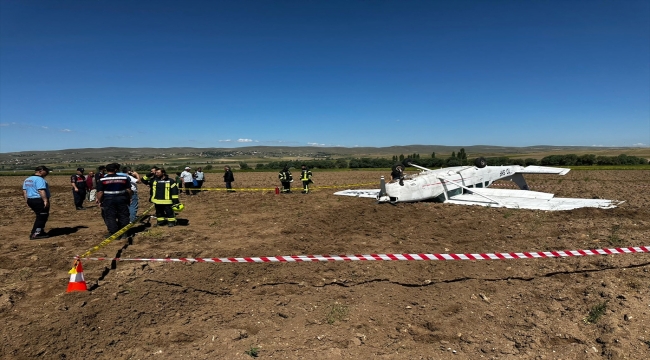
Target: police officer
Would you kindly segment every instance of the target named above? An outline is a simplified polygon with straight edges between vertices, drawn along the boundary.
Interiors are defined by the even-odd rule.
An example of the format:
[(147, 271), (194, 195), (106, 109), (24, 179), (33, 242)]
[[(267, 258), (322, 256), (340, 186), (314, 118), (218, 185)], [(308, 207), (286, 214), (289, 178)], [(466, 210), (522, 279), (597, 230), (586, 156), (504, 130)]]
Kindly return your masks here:
[(86, 178), (84, 175), (84, 168), (76, 168), (76, 174), (71, 176), (71, 182), (73, 197), (76, 209), (77, 210), (86, 210), (83, 206), (84, 199), (86, 198), (87, 187)]
[(301, 167), (302, 171), (301, 172), (301, 180), (303, 185), (303, 189), (302, 193), (306, 195), (309, 191), (309, 183), (313, 183), (312, 178), (312, 172), (303, 164)]
[(27, 178), (23, 184), (23, 194), (28, 206), (33, 210), (36, 216), (30, 235), (30, 239), (33, 240), (49, 238), (49, 235), (44, 231), (46, 223), (49, 217), (50, 203), (50, 193), (49, 186), (45, 178), (49, 174), (50, 170), (44, 166), (40, 166), (35, 169), (35, 174)]
[(155, 204), (157, 223), (155, 226), (160, 226), (166, 224), (170, 227), (176, 226), (176, 220), (172, 205), (175, 205), (179, 203), (179, 191), (175, 180), (168, 176), (165, 169), (160, 168), (156, 170), (154, 178), (141, 179), (142, 182), (151, 186), (151, 201)]
[(106, 225), (110, 236), (129, 224), (129, 204), (132, 193), (131, 186), (131, 181), (128, 176), (120, 175), (116, 175), (119, 168), (118, 164), (109, 164), (105, 166), (107, 174), (97, 182), (97, 197), (96, 202), (101, 206), (104, 219)]
[(284, 193), (291, 193), (290, 186), (292, 184), (290, 184), (293, 180), (291, 172), (290, 173), (289, 168), (286, 164), (283, 169), (280, 171), (278, 176), (282, 185), (282, 189), (281, 192)]

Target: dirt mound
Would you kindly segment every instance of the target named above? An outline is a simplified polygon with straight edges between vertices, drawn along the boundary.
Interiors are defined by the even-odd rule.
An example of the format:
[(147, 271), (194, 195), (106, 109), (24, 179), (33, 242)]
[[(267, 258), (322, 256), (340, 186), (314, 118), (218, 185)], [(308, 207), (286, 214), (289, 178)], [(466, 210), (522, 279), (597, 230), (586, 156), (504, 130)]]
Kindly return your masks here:
[[(621, 358), (646, 359), (650, 354), (649, 314), (650, 254), (497, 261), (389, 261), (239, 264), (84, 261), (84, 275), (92, 291), (65, 294), (73, 257), (100, 243), (106, 230), (98, 208), (89, 203), (87, 211), (75, 211), (67, 177), (51, 177), (53, 207), (47, 228), (54, 237), (38, 241), (27, 240), (34, 216), (21, 197), (22, 177), (1, 177), (0, 182), (0, 206), (6, 210), (0, 218), (3, 239), (0, 243), (0, 315), (3, 321), (0, 355), (2, 359), (153, 358), (309, 358), (318, 359), (363, 358), (407, 359), (475, 358)], [(565, 176), (527, 176), (532, 189), (567, 197), (597, 197), (627, 201), (621, 207), (610, 210), (586, 209), (556, 212), (468, 207), (427, 202), (392, 206), (365, 199), (333, 196), (334, 188), (320, 188), (309, 194), (275, 195), (273, 191), (206, 191), (194, 196), (182, 195), (184, 226), (157, 228), (140, 225), (133, 239), (114, 241), (92, 256), (135, 258), (230, 257), (314, 254), (430, 253), (485, 253), (565, 250), (650, 245), (650, 171), (574, 171)], [(379, 171), (314, 172), (315, 185), (378, 184)], [(277, 180), (273, 173), (238, 173), (236, 188), (274, 188)], [(205, 187), (223, 187), (219, 174), (209, 174)], [(146, 199), (141, 199), (141, 209), (149, 207)]]

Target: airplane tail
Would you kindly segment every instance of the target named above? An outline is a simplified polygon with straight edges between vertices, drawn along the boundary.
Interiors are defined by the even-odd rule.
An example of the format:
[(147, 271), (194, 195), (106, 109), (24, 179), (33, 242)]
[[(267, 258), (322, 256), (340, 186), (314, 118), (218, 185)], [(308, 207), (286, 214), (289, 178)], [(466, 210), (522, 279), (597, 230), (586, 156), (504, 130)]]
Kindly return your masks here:
[(384, 176), (381, 176), (380, 181), (380, 189), (378, 193), (376, 198), (378, 202), (378, 203), (385, 202), (390, 202), (390, 199), (388, 195), (387, 195), (385, 179)]

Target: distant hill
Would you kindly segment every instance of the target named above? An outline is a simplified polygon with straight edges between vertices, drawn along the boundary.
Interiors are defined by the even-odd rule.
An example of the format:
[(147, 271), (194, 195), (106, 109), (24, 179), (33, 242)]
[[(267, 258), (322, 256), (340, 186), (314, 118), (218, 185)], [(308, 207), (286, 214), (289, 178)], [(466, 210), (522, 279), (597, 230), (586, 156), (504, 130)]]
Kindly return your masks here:
[(464, 148), (469, 157), (490, 156), (530, 157), (539, 158), (551, 154), (563, 154), (574, 153), (579, 154), (618, 155), (623, 153), (650, 158), (650, 148), (610, 147), (570, 146), (558, 146), (542, 145), (523, 147), (511, 147), (482, 145), (460, 146), (425, 145), (406, 145), (404, 146), (376, 147), (319, 147), (307, 146), (301, 147), (279, 146), (253, 146), (234, 148), (196, 148), (184, 147), (162, 148), (89, 148), (43, 151), (29, 151), (0, 153), (0, 165), (3, 169), (20, 168), (37, 164), (103, 164), (115, 161), (132, 164), (185, 162), (200, 163), (231, 163), (239, 161), (255, 162), (275, 161), (281, 159), (308, 159), (354, 157), (390, 157), (401, 154), (408, 155), (415, 153), (428, 158), (434, 151), (437, 157), (447, 157), (452, 153)]

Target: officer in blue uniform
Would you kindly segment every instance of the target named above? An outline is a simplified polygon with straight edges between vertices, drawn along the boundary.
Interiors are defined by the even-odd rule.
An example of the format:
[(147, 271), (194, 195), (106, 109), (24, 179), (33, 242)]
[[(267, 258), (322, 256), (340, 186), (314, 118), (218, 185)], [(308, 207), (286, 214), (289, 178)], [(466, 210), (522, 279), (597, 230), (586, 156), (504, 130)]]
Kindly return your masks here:
[(45, 178), (49, 174), (50, 170), (44, 166), (40, 166), (35, 169), (35, 174), (27, 178), (23, 184), (23, 194), (28, 206), (33, 210), (36, 216), (30, 235), (30, 239), (33, 240), (49, 238), (49, 235), (44, 231), (46, 223), (49, 217), (50, 203), (50, 193), (49, 186)]
[(119, 164), (108, 164), (106, 167), (106, 176), (100, 179), (97, 184), (97, 198), (96, 202), (101, 206), (105, 223), (110, 236), (129, 224), (130, 220), (129, 207), (132, 193), (131, 186), (131, 179), (127, 176), (116, 174), (119, 169)]

